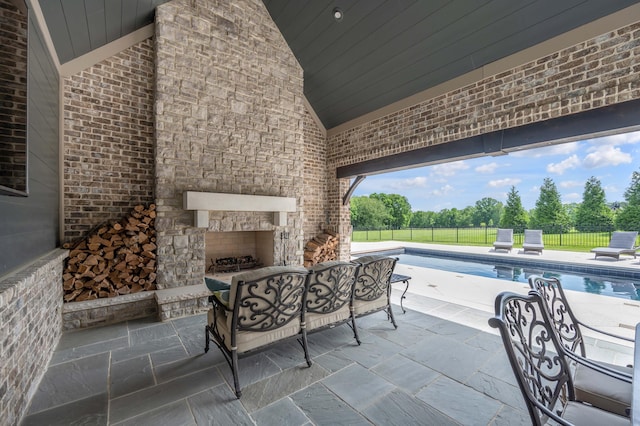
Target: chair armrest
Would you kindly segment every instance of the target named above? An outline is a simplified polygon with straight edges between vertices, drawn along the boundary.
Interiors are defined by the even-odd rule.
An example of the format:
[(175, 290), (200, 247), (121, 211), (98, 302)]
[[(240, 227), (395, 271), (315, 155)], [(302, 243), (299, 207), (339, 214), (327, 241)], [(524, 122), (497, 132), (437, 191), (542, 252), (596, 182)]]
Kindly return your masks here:
[(622, 340), (633, 343), (635, 339), (625, 337), (601, 330), (598, 329), (594, 327), (584, 323), (582, 321), (576, 320), (580, 325), (586, 328), (596, 332), (599, 333)]
[(629, 375), (621, 371), (610, 368), (595, 361), (594, 360), (585, 358), (571, 351), (565, 350), (565, 355), (572, 360), (589, 368), (599, 372), (615, 379), (631, 384), (633, 377), (630, 373)]

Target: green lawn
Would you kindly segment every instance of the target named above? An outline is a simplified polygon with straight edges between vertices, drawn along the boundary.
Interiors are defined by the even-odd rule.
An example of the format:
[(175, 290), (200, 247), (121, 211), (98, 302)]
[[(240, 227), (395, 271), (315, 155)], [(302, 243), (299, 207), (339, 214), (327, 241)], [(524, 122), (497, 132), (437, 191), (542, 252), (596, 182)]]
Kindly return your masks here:
[[(438, 228), (416, 229), (386, 230), (354, 231), (352, 235), (352, 241), (356, 242), (379, 241), (403, 241), (425, 243), (460, 245), (492, 246), (496, 236), (496, 228), (489, 228), (480, 227), (476, 228)], [(542, 234), (545, 248), (557, 250), (588, 252), (595, 247), (607, 247), (611, 236), (610, 232), (583, 233), (583, 232), (572, 231), (567, 233), (557, 234)], [(522, 247), (523, 234), (514, 234), (514, 247)]]

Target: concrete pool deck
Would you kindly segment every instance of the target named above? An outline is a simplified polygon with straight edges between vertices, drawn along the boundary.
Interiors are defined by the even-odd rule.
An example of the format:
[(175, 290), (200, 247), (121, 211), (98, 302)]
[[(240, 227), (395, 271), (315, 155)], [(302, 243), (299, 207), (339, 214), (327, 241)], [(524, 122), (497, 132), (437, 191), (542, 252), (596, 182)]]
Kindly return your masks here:
[[(488, 318), (494, 314), (494, 299), (500, 291), (528, 292), (529, 288), (527, 284), (492, 278), (481, 277), (408, 265), (398, 264), (394, 272), (412, 277), (404, 303), (405, 308), (411, 309), (469, 326), (490, 333), (497, 334), (495, 330), (488, 326)], [(612, 258), (594, 258), (593, 254), (587, 253), (547, 250), (540, 254), (523, 253), (521, 248), (515, 248), (509, 253), (502, 251), (496, 252), (492, 248), (480, 246), (460, 246), (391, 241), (379, 242), (352, 243), (351, 250), (352, 254), (407, 248), (419, 248), (459, 254), (479, 254), (491, 256), (500, 259), (532, 259), (554, 263), (560, 262), (578, 265), (636, 271), (640, 270), (640, 259), (635, 259), (631, 256), (624, 256), (618, 261)], [(633, 339), (635, 325), (640, 321), (640, 301), (567, 290), (567, 294), (576, 317), (597, 328)], [(584, 335), (592, 337), (587, 353), (594, 357), (627, 363), (631, 363), (631, 351), (611, 344), (610, 339), (603, 339), (588, 330), (583, 330)], [(397, 304), (404, 287), (402, 283), (394, 284), (393, 296)], [(626, 346), (632, 347), (632, 342)]]

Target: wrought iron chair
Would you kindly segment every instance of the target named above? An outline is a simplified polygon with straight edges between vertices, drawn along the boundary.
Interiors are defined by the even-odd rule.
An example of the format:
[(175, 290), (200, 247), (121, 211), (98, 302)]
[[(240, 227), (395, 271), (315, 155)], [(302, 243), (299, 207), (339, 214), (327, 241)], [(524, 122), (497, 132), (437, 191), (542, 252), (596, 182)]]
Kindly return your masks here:
[[(575, 362), (574, 381), (577, 398), (590, 403), (595, 406), (622, 415), (628, 415), (627, 410), (631, 403), (632, 387), (631, 382), (633, 371), (629, 366), (620, 366), (588, 359), (581, 327), (587, 328), (601, 334), (631, 342), (634, 340), (594, 328), (578, 320), (571, 309), (560, 282), (557, 278), (547, 278), (539, 276), (530, 276), (529, 281), (529, 286), (540, 294), (558, 337), (568, 356)], [(603, 374), (593, 368), (595, 364), (602, 370), (611, 374)]]
[(310, 272), (305, 309), (305, 320), (307, 333), (351, 322), (350, 326), (354, 333), (354, 338), (359, 342), (355, 320), (351, 312), (354, 286), (359, 265), (350, 262), (340, 261), (328, 261), (309, 267)]
[[(365, 256), (354, 259), (353, 262), (360, 265), (354, 289), (353, 302), (353, 314), (355, 318), (360, 317), (384, 310), (387, 314), (393, 325), (397, 330), (397, 325), (393, 313), (390, 300), (391, 290), (390, 280), (396, 263), (399, 259), (380, 255), (375, 255), (371, 256)], [(356, 335), (359, 345), (361, 340)]]
[(299, 340), (303, 348), (307, 365), (311, 366), (307, 343), (306, 331), (304, 327), (304, 307), (306, 299), (306, 288), (309, 271), (303, 267), (271, 266), (233, 276), (227, 298), (223, 293), (215, 293), (208, 298), (213, 306), (208, 315), (208, 323), (205, 327), (206, 340), (205, 353), (209, 351), (209, 342), (212, 341), (220, 348), (232, 371), (236, 396), (241, 398), (241, 390), (239, 382), (238, 355), (253, 351), (290, 337), (301, 336)]
[(500, 293), (495, 299), (495, 316), (489, 320), (489, 326), (499, 329), (508, 358), (525, 401), (532, 423), (539, 426), (551, 419), (562, 425), (629, 425), (629, 418), (617, 415), (578, 401), (576, 397), (568, 360), (552, 324), (541, 297), (537, 291), (533, 290), (526, 296), (509, 292)]

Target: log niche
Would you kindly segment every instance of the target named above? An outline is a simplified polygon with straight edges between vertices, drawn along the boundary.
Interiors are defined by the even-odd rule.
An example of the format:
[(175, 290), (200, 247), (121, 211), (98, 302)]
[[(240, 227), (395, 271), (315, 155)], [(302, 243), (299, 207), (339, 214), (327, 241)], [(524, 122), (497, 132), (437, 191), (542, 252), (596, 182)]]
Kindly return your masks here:
[(322, 262), (329, 261), (337, 259), (337, 250), (339, 243), (339, 235), (330, 231), (324, 231), (324, 232), (316, 236), (306, 243), (304, 251), (304, 266), (309, 267)]
[(72, 244), (65, 244), (64, 247), (71, 250), (65, 265), (63, 276), (64, 302), (92, 300), (156, 289), (156, 262), (155, 205), (151, 204), (148, 208), (143, 205), (136, 205), (128, 216), (116, 223), (100, 225), (92, 230), (86, 238)]

